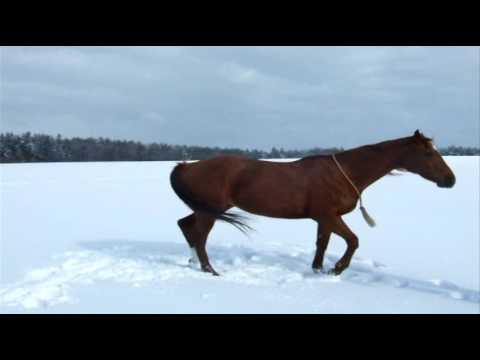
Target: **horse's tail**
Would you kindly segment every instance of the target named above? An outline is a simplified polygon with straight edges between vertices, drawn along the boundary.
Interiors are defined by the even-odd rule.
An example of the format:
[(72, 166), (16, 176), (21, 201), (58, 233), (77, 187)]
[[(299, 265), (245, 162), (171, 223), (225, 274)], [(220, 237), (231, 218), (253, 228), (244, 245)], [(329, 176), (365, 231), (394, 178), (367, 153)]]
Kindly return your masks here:
[(239, 214), (226, 212), (218, 209), (216, 209), (198, 198), (186, 184), (181, 179), (180, 174), (187, 164), (185, 163), (178, 163), (170, 174), (170, 182), (173, 189), (177, 196), (190, 208), (194, 211), (206, 213), (212, 216), (216, 219), (226, 222), (234, 226), (245, 234), (250, 230), (254, 230), (249, 225), (244, 222), (248, 219), (246, 217)]

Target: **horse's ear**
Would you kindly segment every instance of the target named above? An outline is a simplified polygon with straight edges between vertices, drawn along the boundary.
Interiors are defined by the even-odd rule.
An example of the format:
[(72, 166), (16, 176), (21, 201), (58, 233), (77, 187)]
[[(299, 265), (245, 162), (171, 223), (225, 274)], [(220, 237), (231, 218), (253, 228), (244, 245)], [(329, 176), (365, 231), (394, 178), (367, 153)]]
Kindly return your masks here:
[(422, 133), (417, 129), (414, 133), (413, 139), (415, 143), (420, 144), (424, 142), (424, 137)]
[(423, 143), (425, 140), (426, 139), (422, 133), (417, 129), (414, 134), (414, 138), (416, 142), (421, 143)]

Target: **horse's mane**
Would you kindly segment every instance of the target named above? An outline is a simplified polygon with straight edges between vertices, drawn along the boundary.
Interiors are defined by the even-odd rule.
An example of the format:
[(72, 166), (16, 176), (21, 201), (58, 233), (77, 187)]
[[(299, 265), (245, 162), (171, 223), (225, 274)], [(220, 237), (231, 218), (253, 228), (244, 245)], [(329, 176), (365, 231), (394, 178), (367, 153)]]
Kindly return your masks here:
[[(303, 157), (296, 161), (313, 160), (329, 157), (333, 154), (338, 154), (346, 152), (357, 151), (362, 150), (366, 151), (381, 152), (385, 151), (387, 147), (395, 144), (398, 145), (404, 145), (411, 141), (412, 137), (405, 137), (396, 139), (379, 142), (379, 143), (363, 145), (358, 147), (345, 150), (335, 151), (328, 152), (323, 154), (311, 155)], [(407, 169), (399, 168), (386, 174), (392, 176), (398, 176), (407, 171)], [(426, 140), (431, 140), (430, 138)]]
[(338, 152), (333, 151), (330, 153), (319, 154), (313, 155), (309, 155), (301, 158), (296, 161), (310, 160), (314, 160), (319, 158), (323, 158), (331, 156), (333, 154), (335, 154), (340, 152), (342, 151), (336, 151)]

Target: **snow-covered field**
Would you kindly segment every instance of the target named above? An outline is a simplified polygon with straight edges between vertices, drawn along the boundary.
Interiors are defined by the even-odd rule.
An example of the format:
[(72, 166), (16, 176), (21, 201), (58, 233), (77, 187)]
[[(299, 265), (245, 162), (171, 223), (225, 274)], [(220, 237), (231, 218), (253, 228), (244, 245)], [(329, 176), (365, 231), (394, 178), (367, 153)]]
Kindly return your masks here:
[[(441, 189), (415, 175), (387, 176), (367, 189), (363, 196), (366, 207), (379, 225), (372, 229), (364, 222), (358, 209), (343, 217), (360, 239), (360, 246), (349, 269), (340, 276), (314, 274), (310, 267), (315, 247), (315, 223), (310, 220), (282, 220), (251, 216), (255, 231), (248, 239), (230, 225), (217, 222), (209, 238), (208, 247), (211, 262), (223, 276), (214, 277), (187, 266), (189, 250), (176, 223), (177, 219), (188, 214), (189, 210), (175, 195), (168, 184), (173, 162), (148, 162), (20, 164), (1, 165), (0, 313), (415, 313), (480, 313), (479, 217), (479, 157), (446, 157), (457, 178), (457, 185), (452, 189)], [(333, 234), (327, 253), (326, 266), (331, 267), (345, 249), (344, 241)]]

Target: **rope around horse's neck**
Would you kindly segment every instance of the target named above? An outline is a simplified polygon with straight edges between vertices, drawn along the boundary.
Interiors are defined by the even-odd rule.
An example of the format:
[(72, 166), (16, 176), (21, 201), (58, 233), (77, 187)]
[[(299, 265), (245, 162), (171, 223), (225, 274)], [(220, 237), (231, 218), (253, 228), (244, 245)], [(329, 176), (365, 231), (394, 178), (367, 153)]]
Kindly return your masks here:
[(331, 155), (336, 165), (340, 171), (353, 188), (357, 194), (360, 202), (360, 206), (363, 207), (363, 205), (361, 195), (358, 189), (355, 185), (347, 175), (344, 171), (337, 159), (336, 160), (335, 154), (333, 154)]
[(335, 156), (335, 154), (331, 155), (336, 165), (340, 171), (346, 179), (350, 184), (357, 194), (359, 199), (361, 212), (365, 220), (368, 224), (369, 226), (374, 227), (376, 224), (374, 220), (368, 213), (364, 207), (362, 201), (361, 193), (352, 181), (347, 175), (344, 171), (340, 164), (337, 160)]

